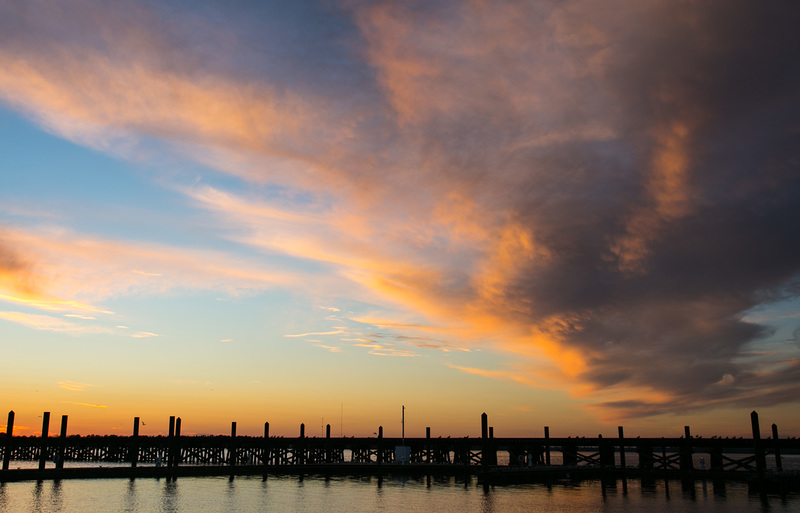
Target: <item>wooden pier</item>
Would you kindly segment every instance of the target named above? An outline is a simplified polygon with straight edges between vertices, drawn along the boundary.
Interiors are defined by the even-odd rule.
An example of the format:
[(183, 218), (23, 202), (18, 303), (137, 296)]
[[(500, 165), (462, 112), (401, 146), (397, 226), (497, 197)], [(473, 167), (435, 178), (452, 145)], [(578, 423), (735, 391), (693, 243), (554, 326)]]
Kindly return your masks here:
[[(778, 437), (777, 426), (772, 425), (772, 436), (762, 441), (756, 411), (751, 414), (752, 438), (693, 437), (688, 426), (679, 438), (626, 438), (621, 426), (616, 437), (550, 437), (548, 427), (544, 427), (544, 437), (515, 438), (495, 438), (485, 413), (481, 416), (481, 438), (432, 437), (428, 427), (425, 438), (385, 438), (381, 426), (375, 438), (331, 437), (329, 424), (325, 437), (307, 437), (302, 423), (297, 437), (270, 436), (269, 423), (265, 423), (263, 437), (238, 436), (233, 421), (230, 436), (181, 436), (181, 418), (170, 417), (168, 436), (139, 436), (139, 418), (134, 418), (132, 436), (67, 436), (67, 416), (63, 416), (59, 437), (49, 437), (49, 412), (43, 415), (42, 435), (38, 437), (13, 437), (14, 412), (9, 412), (7, 434), (0, 434), (0, 452), (3, 461), (0, 482), (26, 480), (117, 477), (170, 477), (200, 475), (256, 475), (274, 473), (313, 474), (338, 474), (477, 475), (483, 483), (498, 484), (568, 478), (574, 479), (613, 476), (630, 477), (659, 476), (683, 478), (746, 479), (763, 484), (780, 476), (791, 487), (800, 482), (800, 475), (783, 471), (781, 454), (800, 454), (800, 439)], [(38, 468), (9, 468), (13, 460), (38, 461)], [(767, 471), (767, 451), (774, 457), (774, 470)], [(508, 465), (498, 466), (498, 453), (508, 455)], [(635, 453), (638, 463), (633, 467), (626, 462)], [(96, 467), (84, 465), (70, 466), (72, 462), (97, 463)], [(700, 468), (695, 463), (695, 455), (702, 456)], [(49, 469), (45, 464), (49, 461), (55, 462)]]

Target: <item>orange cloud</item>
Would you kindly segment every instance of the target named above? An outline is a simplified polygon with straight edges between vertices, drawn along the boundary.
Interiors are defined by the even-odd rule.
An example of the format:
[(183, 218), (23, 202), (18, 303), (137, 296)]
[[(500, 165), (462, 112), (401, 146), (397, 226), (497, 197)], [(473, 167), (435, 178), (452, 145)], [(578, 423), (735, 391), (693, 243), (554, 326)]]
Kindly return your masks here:
[(62, 389), (70, 391), (82, 391), (89, 387), (95, 386), (93, 385), (70, 381), (61, 381), (56, 384)]

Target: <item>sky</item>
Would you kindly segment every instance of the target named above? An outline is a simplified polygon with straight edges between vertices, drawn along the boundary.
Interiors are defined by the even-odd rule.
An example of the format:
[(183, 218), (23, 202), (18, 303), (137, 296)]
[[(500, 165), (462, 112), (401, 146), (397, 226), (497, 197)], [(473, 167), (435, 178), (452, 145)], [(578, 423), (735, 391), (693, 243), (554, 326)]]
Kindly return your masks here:
[(142, 434), (166, 433), (169, 415), (181, 416), (184, 434), (227, 433), (235, 420), (240, 434), (259, 435), (268, 421), (272, 434), (320, 436), (329, 423), (334, 436), (400, 435), (403, 405), (406, 436), (478, 436), (483, 411), (497, 436), (571, 436), (614, 436), (620, 424), (632, 436), (681, 436), (686, 424), (698, 435), (748, 435), (750, 410), (761, 414), (762, 431), (775, 422), (784, 436), (800, 434), (800, 3), (732, 0), (589, 0), (211, 1), (0, 0), (0, 423), (14, 409), (16, 435), (38, 434), (46, 410), (55, 433), (60, 415), (69, 415), (69, 433), (130, 435), (134, 415), (143, 419)]

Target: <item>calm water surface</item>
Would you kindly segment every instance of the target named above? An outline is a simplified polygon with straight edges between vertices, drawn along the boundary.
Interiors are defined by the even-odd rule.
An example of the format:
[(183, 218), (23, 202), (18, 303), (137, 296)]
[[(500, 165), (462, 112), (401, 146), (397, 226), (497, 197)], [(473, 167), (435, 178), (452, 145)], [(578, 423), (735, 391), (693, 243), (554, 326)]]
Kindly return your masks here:
[(443, 513), (496, 512), (595, 512), (646, 511), (650, 513), (675, 512), (799, 512), (800, 494), (761, 498), (748, 495), (746, 484), (729, 482), (722, 486), (700, 481), (685, 485), (679, 481), (643, 483), (637, 480), (629, 480), (626, 494), (620, 481), (613, 486), (603, 486), (597, 481), (549, 486), (540, 484), (487, 488), (477, 485), (475, 480), (412, 478), (365, 478), (341, 477), (326, 479), (321, 477), (271, 476), (265, 481), (258, 477), (216, 478), (210, 477), (194, 478), (117, 480), (72, 480), (0, 484), (0, 512), (130, 512), (134, 513), (181, 512), (203, 513), (218, 512), (260, 512), (273, 511), (296, 512), (439, 512)]

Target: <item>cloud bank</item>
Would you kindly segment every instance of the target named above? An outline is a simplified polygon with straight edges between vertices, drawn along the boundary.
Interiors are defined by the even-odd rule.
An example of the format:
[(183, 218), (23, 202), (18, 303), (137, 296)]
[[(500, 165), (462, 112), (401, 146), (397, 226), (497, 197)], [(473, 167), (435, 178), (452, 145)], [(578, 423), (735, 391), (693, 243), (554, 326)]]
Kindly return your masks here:
[[(154, 3), (114, 4), (84, 0), (73, 10), (46, 1), (3, 5), (0, 15), (0, 97), (59, 135), (101, 149), (140, 148), (152, 139), (166, 142), (173, 151), (254, 184), (274, 184), (293, 192), (286, 198), (199, 185), (183, 189), (198, 208), (214, 213), (230, 239), (261, 251), (319, 263), (351, 284), (350, 295), (390, 303), (425, 321), (409, 331), (433, 333), (459, 347), (485, 343), (522, 356), (522, 362), (503, 370), (463, 369), (468, 372), (549, 387), (565, 387), (600, 409), (629, 417), (725, 405), (769, 405), (798, 400), (800, 360), (796, 346), (754, 359), (750, 349), (769, 334), (769, 327), (745, 320), (753, 307), (798, 298), (800, 270), (800, 178), (800, 7), (737, 1), (676, 2), (482, 1), (300, 3), (284, 10)], [(2, 286), (33, 294), (25, 256), (0, 247)], [(148, 266), (147, 272), (164, 272), (165, 266)]]

